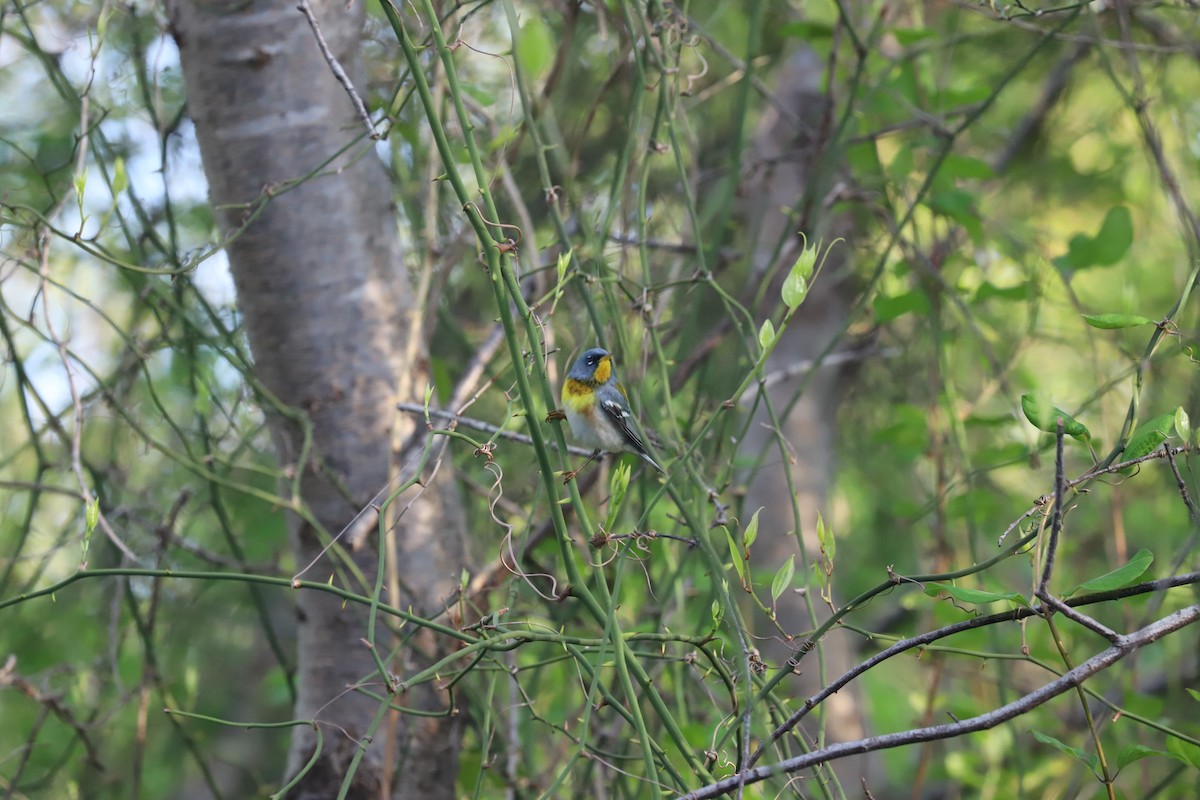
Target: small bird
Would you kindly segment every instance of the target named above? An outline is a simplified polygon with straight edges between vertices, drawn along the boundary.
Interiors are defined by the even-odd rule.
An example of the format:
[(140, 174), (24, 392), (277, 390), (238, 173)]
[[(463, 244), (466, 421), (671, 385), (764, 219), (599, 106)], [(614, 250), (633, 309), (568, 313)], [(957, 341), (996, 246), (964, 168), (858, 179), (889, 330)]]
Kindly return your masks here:
[(594, 448), (593, 457), (601, 451), (612, 452), (627, 452), (639, 455), (661, 474), (667, 474), (651, 457), (632, 424), (632, 413), (624, 390), (617, 381), (610, 353), (601, 348), (592, 348), (580, 355), (571, 368), (563, 385), (561, 397), (566, 416), (576, 440), (584, 446)]

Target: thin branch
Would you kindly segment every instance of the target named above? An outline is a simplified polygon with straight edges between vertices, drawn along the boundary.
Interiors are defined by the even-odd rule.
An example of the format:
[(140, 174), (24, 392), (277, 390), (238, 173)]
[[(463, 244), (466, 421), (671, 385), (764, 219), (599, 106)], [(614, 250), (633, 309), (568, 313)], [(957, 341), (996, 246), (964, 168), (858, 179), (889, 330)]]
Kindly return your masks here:
[[(888, 359), (898, 357), (902, 352), (900, 348), (892, 347), (879, 349), (871, 346), (834, 352), (822, 358), (816, 359), (801, 359), (766, 374), (760, 383), (764, 389), (804, 375), (817, 368), (826, 368), (873, 359)], [(748, 407), (759, 400), (756, 394), (747, 393), (740, 398), (739, 405)]]
[(952, 723), (931, 726), (831, 745), (767, 766), (744, 770), (683, 795), (680, 800), (699, 800), (721, 796), (742, 786), (760, 782), (776, 775), (792, 773), (848, 756), (905, 746), (917, 743), (955, 738), (968, 734), (990, 729), (1022, 715), (1081, 684), (1087, 679), (1111, 666), (1138, 649), (1200, 620), (1200, 604), (1181, 609), (1123, 638), (1121, 644), (1112, 646), (1051, 682), (1013, 702), (981, 715)]
[[(427, 413), (432, 418), (448, 421), (457, 425), (519, 443), (526, 444), (533, 444), (530, 436), (517, 432), (504, 430), (494, 424), (468, 417), (464, 417), (454, 412), (431, 408), (427, 409), (423, 404), (402, 402), (396, 404), (399, 410), (410, 413), (423, 415)], [(574, 446), (568, 446), (566, 451), (574, 455), (585, 456), (591, 456), (594, 450), (581, 448)], [(549, 449), (557, 449), (552, 443)]]
[[(1080, 485), (1088, 483), (1102, 475), (1118, 473), (1125, 469), (1150, 460), (1166, 458), (1190, 451), (1188, 445), (1173, 448), (1165, 447), (1160, 450), (1156, 450), (1146, 455), (1089, 470), (1077, 478), (1066, 482), (1065, 488), (1072, 489)], [(1053, 500), (1053, 495), (1047, 494), (1036, 499), (1032, 507), (1008, 526), (998, 539), (997, 546), (1002, 546), (1005, 538), (1025, 520), (1033, 516)]]
[(1043, 615), (1049, 615), (1049, 608), (1060, 613), (1084, 627), (1096, 633), (1115, 645), (1121, 641), (1121, 635), (1088, 616), (1073, 610), (1062, 601), (1043, 589), (1038, 595), (1048, 608), (1043, 610)]
[[(1013, 622), (1045, 614), (1039, 606), (1028, 606), (1004, 612), (969, 619), (898, 641), (852, 668), (813, 696), (805, 700), (803, 706), (795, 712), (781, 725), (776, 728), (750, 759), (747, 765), (752, 767), (765, 753), (767, 747), (787, 733), (823, 701), (875, 666), (902, 653), (963, 632), (1005, 622)], [(1200, 583), (1200, 572), (1193, 572), (1069, 599), (1064, 604), (1071, 607), (1112, 601), (1143, 594), (1162, 593), (1169, 589)]]
[[(43, 229), (38, 236), (40, 290), (48, 339), (55, 344), (64, 372), (74, 414), (70, 443), (70, 463), (86, 507), (91, 506), (96, 510), (96, 522), (109, 540), (132, 562), (137, 563), (138, 557), (121, 539), (109, 523), (105, 514), (101, 511), (98, 497), (90, 491), (82, 460), (82, 445), (84, 418), (83, 402), (71, 364), (72, 358), (65, 339), (58, 335), (53, 322), (54, 316), (49, 307), (49, 261), (50, 247), (48, 234)], [(86, 532), (80, 569), (87, 569), (90, 534)]]
[(1064, 490), (1066, 482), (1064, 472), (1064, 419), (1060, 416), (1056, 423), (1056, 447), (1054, 485), (1054, 505), (1050, 535), (1046, 550), (1042, 574), (1037, 589), (1037, 596), (1045, 600), (1048, 585), (1053, 572), (1059, 536), (1062, 527)]
[(353, 84), (328, 46), (321, 31), (317, 20), (307, 0), (300, 0), (296, 8), (303, 13), (314, 34), (321, 53), (328, 64), (334, 76), (343, 87), (350, 99), (359, 118), (366, 128), (369, 136), (372, 140), (377, 140), (381, 137), (376, 130), (363, 101), (355, 89)]
[(1189, 513), (1189, 516), (1195, 526), (1200, 521), (1200, 513), (1190, 496), (1185, 482), (1182, 477), (1175, 460), (1174, 455), (1169, 445), (1164, 445), (1163, 450), (1164, 456), (1168, 461), (1175, 479), (1179, 493)]
[(1112, 644), (1117, 645), (1121, 642), (1121, 636), (1101, 623), (1081, 613), (1075, 611), (1059, 600), (1049, 591), (1049, 583), (1053, 573), (1062, 526), (1064, 496), (1066, 483), (1064, 465), (1064, 421), (1060, 416), (1057, 421), (1054, 497), (1054, 505), (1050, 535), (1046, 550), (1043, 571), (1035, 594), (1045, 604), (1043, 612), (1048, 619), (1052, 611), (1057, 611), (1072, 620), (1105, 638)]

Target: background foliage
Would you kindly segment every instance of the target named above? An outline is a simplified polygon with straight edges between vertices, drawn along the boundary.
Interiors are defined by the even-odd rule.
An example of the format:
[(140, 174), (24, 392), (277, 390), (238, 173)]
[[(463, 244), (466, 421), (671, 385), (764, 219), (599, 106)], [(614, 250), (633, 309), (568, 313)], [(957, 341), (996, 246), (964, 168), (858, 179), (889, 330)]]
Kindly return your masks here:
[[(1072, 489), (1050, 590), (1061, 597), (1183, 575), (1179, 584), (1089, 606), (1088, 615), (1124, 634), (1194, 603), (1197, 522), (1189, 413), (1196, 407), (1194, 296), (1200, 229), (1192, 209), (1200, 150), (1200, 31), (1194, 6), (1181, 2), (1046, 6), (977, 4), (702, 3), (527, 6), (509, 2), (370, 8), (366, 99), (394, 180), (397, 222), (410, 246), (406, 269), (430, 300), (435, 409), (481, 352), (485, 378), (467, 416), (561, 441), (544, 418), (569, 357), (596, 342), (611, 348), (645, 426), (661, 433), (671, 477), (592, 470), (564, 489), (565, 461), (493, 432), (460, 427), (449, 444), (481, 562), (463, 581), (495, 580), (461, 599), (467, 647), (437, 671), (398, 679), (447, 681), (470, 724), (457, 791), (462, 796), (685, 793), (728, 775), (800, 705), (783, 664), (755, 661), (756, 636), (810, 637), (815, 623), (772, 624), (774, 597), (801, 590), (817, 612), (831, 586), (863, 660), (900, 638), (1034, 603), (1055, 485), (1054, 416), (1068, 412), (1089, 434), (1065, 440), (1065, 477), (1151, 453), (1155, 458)], [(250, 796), (279, 790), (294, 688), (289, 580), (306, 568), (290, 559), (282, 519), (297, 465), (276, 462), (262, 420), (266, 408), (287, 414), (255, 383), (221, 249), (236, 232), (215, 229), (165, 9), (146, 3), (9, 2), (0, 13), (0, 290), (0, 659), (0, 787), (11, 797)], [(822, 244), (850, 262), (851, 311), (827, 352), (860, 351), (839, 413), (837, 488), (823, 514), (827, 548), (781, 564), (755, 560), (755, 538), (795, 533), (756, 530), (738, 499), (753, 469), (791, 470), (784, 443), (757, 459), (739, 453), (774, 336), (792, 318), (788, 305), (751, 266), (741, 167), (757, 120), (770, 107), (777, 68), (802, 45), (828, 65), (836, 102), (822, 129), (831, 163), (847, 163), (853, 184), (826, 169), (793, 211), (815, 247), (823, 219), (845, 210), (861, 221), (852, 240)], [(1196, 630), (1188, 627), (1119, 662), (1073, 692), (985, 732), (885, 750), (871, 784), (971, 797), (1195, 797), (1200, 763)], [(1061, 617), (984, 625), (886, 660), (859, 678), (870, 732), (882, 734), (974, 717), (1016, 700), (1105, 649), (1097, 632)], [(777, 775), (766, 792), (856, 796), (824, 770), (795, 784)], [(822, 745), (785, 736), (766, 750), (765, 765)], [(553, 533), (559, 507), (567, 511), (573, 546)], [(481, 244), (475, 234), (519, 240), (516, 250)], [(1140, 565), (1105, 581), (1085, 583), (1129, 563)], [(416, 92), (414, 63), (431, 88)]]

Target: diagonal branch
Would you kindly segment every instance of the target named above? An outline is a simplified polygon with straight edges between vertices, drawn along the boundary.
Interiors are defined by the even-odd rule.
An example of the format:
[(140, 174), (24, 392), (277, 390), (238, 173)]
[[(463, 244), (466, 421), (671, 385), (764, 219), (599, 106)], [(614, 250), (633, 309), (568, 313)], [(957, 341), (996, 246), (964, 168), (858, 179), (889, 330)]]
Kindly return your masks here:
[(378, 140), (380, 135), (375, 128), (363, 101), (357, 92), (351, 80), (329, 47), (322, 33), (317, 20), (308, 0), (301, 0), (296, 7), (305, 17), (313, 32), (320, 51), (337, 81), (342, 85), (355, 109), (356, 114), (367, 130), (369, 137), (373, 140)]
[[(902, 653), (966, 631), (1006, 622), (1014, 622), (1045, 614), (1040, 606), (1033, 605), (1014, 609), (1010, 611), (975, 617), (898, 641), (848, 670), (813, 696), (805, 700), (802, 706), (772, 732), (747, 762), (750, 767), (760, 760), (769, 746), (793, 729), (806, 716), (829, 697), (839, 691), (858, 677), (883, 662)], [(1069, 598), (1064, 604), (1069, 608), (1110, 601), (1148, 593), (1165, 593), (1168, 589), (1200, 583), (1200, 572), (1191, 572), (1158, 580), (1145, 582), (1113, 590)]]
[(1124, 637), (1120, 643), (1109, 648), (1071, 670), (1059, 678), (1013, 702), (981, 715), (952, 723), (931, 726), (831, 745), (771, 765), (745, 770), (682, 795), (681, 800), (700, 800), (721, 796), (744, 786), (759, 782), (776, 775), (788, 774), (851, 755), (883, 750), (924, 742), (954, 738), (992, 728), (1022, 715), (1081, 684), (1087, 679), (1118, 662), (1136, 650), (1200, 620), (1200, 603), (1179, 610)]

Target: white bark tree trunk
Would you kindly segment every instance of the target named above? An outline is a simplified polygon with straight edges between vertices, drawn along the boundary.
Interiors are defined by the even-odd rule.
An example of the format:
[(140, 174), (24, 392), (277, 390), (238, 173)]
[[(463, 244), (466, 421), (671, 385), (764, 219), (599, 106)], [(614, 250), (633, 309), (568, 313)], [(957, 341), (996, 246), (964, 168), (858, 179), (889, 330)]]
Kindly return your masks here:
[[(836, 120), (824, 88), (824, 65), (814, 52), (805, 49), (792, 57), (777, 79), (776, 95), (788, 113), (770, 109), (758, 126), (742, 178), (743, 216), (756, 225), (746, 239), (755, 243), (755, 274), (771, 280), (767, 303), (778, 303), (780, 285), (804, 246), (798, 232), (803, 227), (811, 245), (843, 236), (847, 241), (837, 247), (796, 316), (782, 335), (765, 367), (770, 374), (818, 357), (844, 331), (849, 307), (845, 258), (854, 245), (854, 222), (846, 216), (831, 217), (821, 203), (835, 187), (826, 137)], [(845, 373), (836, 366), (824, 366), (811, 375), (806, 371), (770, 387), (768, 393), (776, 413), (782, 416), (799, 392), (797, 401), (775, 432), (767, 411), (760, 406), (742, 447), (745, 454), (763, 457), (764, 464), (748, 478), (744, 507), (746, 516), (761, 507), (756, 563), (774, 569), (797, 551), (793, 504), (800, 510), (800, 536), (809, 564), (816, 560), (820, 551), (815, 534), (818, 511), (831, 523), (827, 502), (834, 471), (837, 413)], [(823, 687), (816, 658), (823, 658), (827, 681), (837, 677), (855, 663), (852, 638), (836, 628), (821, 642), (821, 651), (806, 654), (791, 685), (797, 698), (810, 697)], [(853, 687), (831, 696), (824, 704), (830, 741), (850, 741), (865, 735), (858, 693)], [(788, 591), (778, 601), (779, 623), (794, 634), (812, 628), (805, 598)], [(800, 642), (785, 642), (773, 628), (763, 627), (763, 656), (772, 666), (784, 667)], [(838, 760), (833, 766), (848, 795), (869, 772), (866, 756)], [(819, 623), (829, 617), (829, 609), (818, 598), (819, 587), (809, 580), (807, 601), (815, 604)], [(782, 463), (789, 461), (795, 496), (790, 491)], [(780, 452), (778, 436), (787, 441), (788, 453)]]
[[(398, 386), (424, 388), (425, 342), (409, 343), (414, 302), (402, 263), (388, 181), (344, 89), (335, 79), (296, 0), (237, 2), (178, 0), (170, 8), (186, 81), (188, 112), (195, 123), (222, 236), (240, 230), (228, 252), (259, 380), (271, 393), (312, 421), (313, 450), (302, 464), (303, 427), (267, 409), (281, 463), (302, 471), (302, 497), (321, 525), (336, 535), (387, 481), (397, 414)], [(349, 763), (379, 708), (378, 701), (348, 688), (364, 682), (377, 694), (386, 694), (366, 646), (365, 613), (328, 594), (298, 591), (298, 697), (295, 716), (320, 720), (325, 743), (321, 758), (289, 798), (335, 797)], [(454, 717), (392, 717), (373, 736), (350, 797), (452, 797), (460, 729)], [(435, 616), (455, 587), (464, 559), (462, 520), (444, 474), (400, 521), (397, 565), (403, 597), (384, 596), (386, 602)], [(364, 8), (337, 0), (311, 0), (326, 42), (352, 80), (361, 76), (360, 37)], [(312, 526), (291, 519), (297, 565), (317, 564), (304, 578), (326, 581), (338, 568)], [(391, 671), (404, 675), (446, 643), (407, 641)], [(314, 730), (295, 728), (287, 773), (292, 776), (310, 759), (317, 744)], [(447, 700), (425, 686), (396, 698), (400, 705), (443, 711)], [(375, 576), (377, 537), (372, 529), (351, 555), (364, 575)], [(394, 640), (383, 636), (377, 644), (385, 660)], [(334, 581), (350, 586), (341, 573)]]

